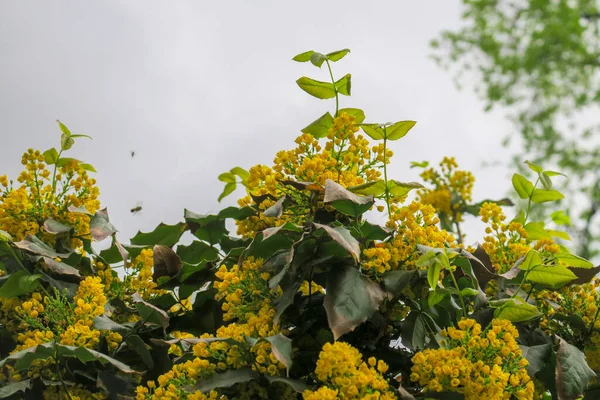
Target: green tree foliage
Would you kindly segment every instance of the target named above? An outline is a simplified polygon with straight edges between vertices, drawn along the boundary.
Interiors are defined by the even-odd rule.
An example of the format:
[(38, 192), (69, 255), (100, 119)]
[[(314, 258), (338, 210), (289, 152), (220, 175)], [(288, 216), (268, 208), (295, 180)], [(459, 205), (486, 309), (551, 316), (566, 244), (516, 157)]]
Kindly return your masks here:
[(590, 256), (596, 254), (594, 243), (600, 239), (600, 231), (594, 231), (593, 226), (597, 224), (600, 207), (600, 148), (597, 107), (600, 103), (599, 71), (600, 67), (600, 9), (596, 0), (463, 0), (462, 28), (443, 32), (440, 37), (432, 42), (435, 53), (434, 57), (440, 65), (457, 71), (456, 80), (461, 83), (465, 72), (473, 71), (479, 81), (475, 89), (485, 102), (486, 111), (498, 106), (506, 107), (522, 138), (523, 148), (516, 158), (522, 161), (524, 154), (538, 162), (557, 164), (578, 184), (571, 188), (585, 192), (585, 199), (575, 198), (577, 204), (586, 203), (585, 208), (576, 222), (583, 255)]

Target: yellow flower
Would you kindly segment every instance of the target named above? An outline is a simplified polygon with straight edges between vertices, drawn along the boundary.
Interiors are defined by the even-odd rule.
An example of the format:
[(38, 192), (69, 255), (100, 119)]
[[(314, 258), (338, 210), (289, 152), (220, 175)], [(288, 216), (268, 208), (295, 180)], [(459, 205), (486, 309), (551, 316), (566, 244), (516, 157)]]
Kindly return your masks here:
[(410, 380), (424, 387), (424, 391), (452, 391), (463, 393), (466, 400), (508, 398), (512, 395), (520, 399), (532, 399), (535, 387), (525, 368), (528, 364), (517, 343), (518, 331), (509, 321), (494, 319), (489, 327), (483, 331), (478, 323), (470, 319), (459, 320), (457, 328), (451, 327), (442, 331), (441, 335), (445, 338), (442, 342), (442, 347), (438, 349), (427, 349), (414, 355)]

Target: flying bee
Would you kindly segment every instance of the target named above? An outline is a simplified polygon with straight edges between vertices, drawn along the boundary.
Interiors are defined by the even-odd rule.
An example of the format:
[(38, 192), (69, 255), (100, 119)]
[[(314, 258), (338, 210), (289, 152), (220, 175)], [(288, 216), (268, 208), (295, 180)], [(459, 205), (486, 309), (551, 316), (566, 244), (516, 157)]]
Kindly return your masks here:
[(131, 150), (130, 152), (132, 159), (135, 155), (135, 151)]
[(134, 215), (139, 214), (137, 213), (141, 212), (142, 208), (141, 202), (139, 202), (136, 206), (136, 207), (130, 209), (130, 212)]

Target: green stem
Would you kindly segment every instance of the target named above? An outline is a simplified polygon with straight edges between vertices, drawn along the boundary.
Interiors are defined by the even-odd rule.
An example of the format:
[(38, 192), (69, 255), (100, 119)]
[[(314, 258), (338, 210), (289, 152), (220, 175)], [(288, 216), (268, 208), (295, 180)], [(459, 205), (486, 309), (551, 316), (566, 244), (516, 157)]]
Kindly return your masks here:
[(63, 150), (61, 149), (59, 153), (56, 161), (54, 164), (54, 168), (52, 178), (52, 190), (51, 194), (54, 195), (56, 186), (56, 179), (57, 167), (57, 163), (60, 158), (60, 157), (62, 154)]
[(595, 323), (598, 317), (600, 312), (600, 308), (598, 308), (595, 314), (594, 318), (591, 323), (589, 330), (587, 334), (588, 337), (591, 336), (592, 333), (595, 325)]
[(326, 62), (329, 72), (332, 82), (333, 87), (335, 92), (336, 108), (335, 114), (334, 117), (336, 117), (338, 116), (339, 104), (339, 96), (337, 88), (335, 86), (335, 80), (332, 71), (329, 61), (330, 60), (326, 60)]
[(538, 176), (538, 179), (537, 179), (533, 189), (529, 196), (528, 201), (527, 211), (526, 212), (523, 225), (525, 225), (527, 221), (530, 212), (531, 206), (533, 193), (536, 189), (540, 179)]
[(462, 233), (460, 227), (460, 225), (457, 219), (456, 209), (455, 211), (453, 207), (452, 209), (453, 215), (453, 221), (456, 227), (457, 231), (458, 239), (458, 243), (459, 245), (463, 243)]
[(463, 296), (460, 292), (460, 289), (454, 275), (452, 270), (448, 270), (450, 271), (450, 275), (451, 277), (458, 294), (461, 304), (464, 318), (467, 318), (467, 312)]
[(384, 173), (385, 193), (385, 197), (388, 213), (388, 219), (391, 215), (391, 211), (389, 197), (389, 193), (387, 171), (387, 158), (386, 160), (387, 154), (387, 130), (388, 129), (384, 128), (383, 149), (383, 169)]
[(38, 179), (37, 172), (34, 172), (34, 180), (36, 188), (37, 194), (37, 199), (40, 212), (42, 212), (42, 204), (40, 194), (40, 188)]
[(55, 356), (57, 368), (56, 367), (57, 374), (60, 380), (66, 395), (69, 400), (73, 400), (73, 399), (63, 378), (62, 374), (60, 370), (60, 363), (59, 365), (57, 354), (55, 354)]
[[(8, 245), (9, 250), (11, 254), (17, 262), (20, 267), (26, 272), (30, 275), (32, 275), (31, 273), (25, 266), (12, 247), (13, 246)], [(43, 292), (49, 297), (50, 295), (48, 291), (40, 284), (41, 285), (39, 285)]]

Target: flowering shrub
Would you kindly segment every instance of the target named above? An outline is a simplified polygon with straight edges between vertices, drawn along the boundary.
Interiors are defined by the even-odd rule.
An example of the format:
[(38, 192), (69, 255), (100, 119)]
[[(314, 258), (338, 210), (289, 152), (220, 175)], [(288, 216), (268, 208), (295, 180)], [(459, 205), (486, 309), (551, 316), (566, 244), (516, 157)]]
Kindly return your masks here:
[[(600, 395), (596, 372), (600, 370), (600, 302), (598, 268), (567, 250), (569, 235), (559, 227), (570, 223), (565, 212), (553, 212), (551, 221), (531, 221), (531, 209), (564, 197), (551, 186), (559, 173), (528, 163), (537, 180), (515, 174), (511, 182), (522, 205), (517, 211), (510, 200), (473, 202), (474, 176), (460, 169), (454, 158), (444, 158), (435, 169), (426, 162), (414, 162), (411, 166), (422, 169), (422, 183), (397, 181), (388, 176), (392, 142), (403, 138), (416, 122), (366, 123), (363, 110), (339, 107), (340, 97), (351, 94), (351, 74), (335, 80), (331, 66), (349, 53), (349, 49), (325, 54), (309, 51), (293, 59), (329, 69), (331, 83), (300, 77), (298, 86), (313, 97), (336, 100), (334, 113), (327, 112), (303, 129), (294, 149), (277, 153), (272, 165), (257, 165), (247, 170), (236, 166), (218, 177), (226, 185), (219, 200), (239, 189), (245, 190), (236, 207), (228, 207), (216, 214), (202, 215), (185, 209), (181, 223), (158, 225), (153, 232), (139, 232), (127, 244), (119, 241), (106, 209), (100, 209), (92, 166), (64, 155), (79, 137), (61, 123), (61, 150), (27, 151), (22, 158), (25, 170), (14, 183), (2, 175), (0, 184), (0, 398), (83, 399), (416, 399), (599, 399)], [(477, 216), (487, 228), (479, 245), (461, 232), (461, 222)], [(92, 243), (111, 239), (111, 246), (98, 253)], [(185, 231), (195, 238), (187, 245), (179, 243)], [(235, 220), (237, 234), (228, 232), (226, 220)]]

